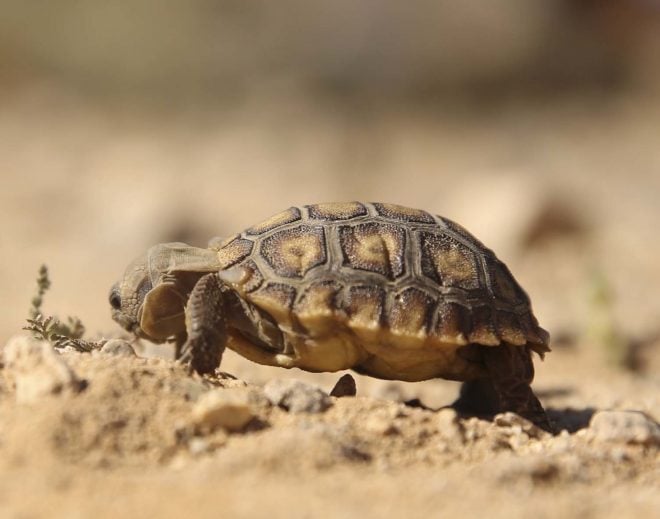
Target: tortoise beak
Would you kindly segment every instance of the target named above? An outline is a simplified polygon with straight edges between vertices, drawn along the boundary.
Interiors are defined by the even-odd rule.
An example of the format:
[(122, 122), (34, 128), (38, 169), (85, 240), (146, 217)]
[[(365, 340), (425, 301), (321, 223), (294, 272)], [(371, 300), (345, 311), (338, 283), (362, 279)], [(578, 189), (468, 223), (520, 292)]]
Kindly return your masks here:
[(134, 334), (137, 338), (147, 340), (153, 343), (159, 344), (164, 342), (168, 339), (155, 338), (149, 335), (140, 327), (139, 323), (135, 323), (131, 328), (130, 332)]

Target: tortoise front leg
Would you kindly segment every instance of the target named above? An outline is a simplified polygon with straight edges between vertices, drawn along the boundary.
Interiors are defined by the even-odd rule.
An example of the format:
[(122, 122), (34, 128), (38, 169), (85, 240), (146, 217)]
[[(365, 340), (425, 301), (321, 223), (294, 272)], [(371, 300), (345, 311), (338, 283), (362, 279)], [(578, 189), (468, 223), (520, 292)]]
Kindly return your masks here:
[(515, 346), (504, 343), (496, 347), (483, 347), (483, 356), (485, 364), (491, 378), (492, 384), (499, 400), (502, 411), (511, 411), (529, 420), (546, 431), (553, 432), (554, 428), (548, 418), (542, 405), (532, 390), (530, 385), (534, 377), (534, 370), (530, 348), (523, 346)]
[(224, 286), (216, 274), (211, 273), (203, 276), (195, 285), (191, 293), (185, 310), (187, 339), (181, 348), (179, 360), (183, 363), (189, 364), (191, 368), (200, 374), (211, 373), (219, 366), (227, 337), (226, 331)]

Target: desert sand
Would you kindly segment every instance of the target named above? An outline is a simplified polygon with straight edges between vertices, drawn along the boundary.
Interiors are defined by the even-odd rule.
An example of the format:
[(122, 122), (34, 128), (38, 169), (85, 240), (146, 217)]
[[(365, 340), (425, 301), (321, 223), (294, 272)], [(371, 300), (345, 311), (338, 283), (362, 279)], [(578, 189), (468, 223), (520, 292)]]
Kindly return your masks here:
[[(5, 91), (0, 100), (1, 241), (0, 312), (0, 517), (57, 517), (482, 517), (651, 518), (660, 511), (660, 297), (660, 243), (657, 238), (660, 184), (660, 104), (654, 92), (588, 97), (567, 96), (540, 103), (516, 102), (475, 112), (384, 107), (353, 110), (270, 97), (245, 99), (239, 109), (219, 112), (130, 109), (86, 99), (50, 86)], [(360, 199), (392, 202), (422, 208), (456, 219), (497, 252), (529, 293), (538, 319), (554, 338), (545, 361), (536, 360), (535, 390), (562, 432), (552, 437), (512, 414), (489, 417), (458, 416), (449, 406), (458, 393), (459, 383), (437, 380), (414, 384), (374, 380), (356, 375), (357, 397), (328, 397), (342, 373), (314, 374), (256, 366), (228, 352), (216, 377), (190, 376), (168, 357), (168, 350), (144, 343), (91, 353), (58, 352), (22, 333), (39, 264), (48, 263), (53, 285), (45, 297), (44, 312), (59, 316), (78, 315), (87, 327), (87, 339), (126, 337), (110, 317), (107, 292), (132, 257), (160, 241), (183, 240), (201, 246), (212, 236), (232, 234), (292, 204)], [(272, 397), (273, 381), (291, 385), (298, 407)]]

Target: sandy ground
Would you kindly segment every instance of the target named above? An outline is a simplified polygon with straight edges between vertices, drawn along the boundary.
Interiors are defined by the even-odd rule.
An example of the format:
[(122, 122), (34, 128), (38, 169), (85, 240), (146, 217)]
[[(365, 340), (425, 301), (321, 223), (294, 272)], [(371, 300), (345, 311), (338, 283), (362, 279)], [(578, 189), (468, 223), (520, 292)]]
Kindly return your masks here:
[[(660, 184), (660, 104), (650, 92), (483, 106), (478, 112), (440, 106), (401, 109), (358, 103), (351, 107), (286, 99), (248, 99), (239, 107), (214, 111), (152, 112), (86, 101), (72, 94), (45, 87), (4, 92), (0, 99), (0, 247), (2, 251), (0, 341), (5, 347), (0, 383), (0, 517), (179, 516), (184, 513), (205, 517), (444, 517), (454, 513), (467, 517), (653, 517), (660, 508), (660, 342), (658, 284), (660, 280), (660, 247), (657, 237)], [(167, 359), (153, 358), (155, 347), (137, 348), (141, 357), (66, 352), (60, 355), (33, 343), (9, 340), (23, 326), (39, 264), (48, 263), (54, 285), (46, 297), (45, 312), (81, 317), (91, 337), (121, 335), (108, 316), (107, 292), (128, 261), (154, 242), (179, 239), (202, 245), (210, 236), (231, 234), (291, 204), (348, 199), (388, 201), (427, 209), (460, 221), (500, 255), (530, 294), (540, 323), (553, 334), (553, 352), (537, 365), (535, 390), (563, 432), (553, 438), (508, 415), (491, 420), (457, 416), (447, 407), (457, 394), (459, 384), (437, 380), (412, 385), (357, 377), (358, 397), (330, 398), (323, 413), (292, 412), (270, 403), (263, 388), (271, 380), (294, 378), (330, 391), (341, 374), (312, 374), (261, 367), (227, 354), (222, 369), (238, 379), (193, 379)], [(200, 415), (211, 392), (221, 403), (236, 397), (250, 421), (235, 431)], [(424, 409), (404, 404), (410, 399), (421, 399)]]

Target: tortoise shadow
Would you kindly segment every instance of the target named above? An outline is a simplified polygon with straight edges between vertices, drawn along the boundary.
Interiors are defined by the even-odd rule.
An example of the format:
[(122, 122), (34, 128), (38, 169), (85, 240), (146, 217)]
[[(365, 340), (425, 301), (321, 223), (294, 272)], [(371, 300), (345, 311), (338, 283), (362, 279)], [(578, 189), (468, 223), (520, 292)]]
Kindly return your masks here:
[[(555, 435), (564, 430), (568, 431), (571, 435), (582, 429), (588, 428), (592, 417), (598, 410), (595, 408), (589, 407), (581, 409), (568, 408), (556, 408), (546, 407), (546, 414), (555, 427)], [(442, 408), (451, 408), (458, 411), (458, 414), (462, 419), (474, 417), (493, 422), (495, 414), (486, 414), (465, 412), (464, 410), (458, 410), (453, 406), (446, 406)], [(430, 409), (424, 406), (419, 406), (428, 410)]]
[[(573, 434), (582, 429), (588, 428), (592, 417), (599, 410), (593, 407), (589, 407), (577, 409), (569, 407), (559, 408), (546, 407), (546, 412), (551, 422), (555, 425), (557, 433), (563, 430)], [(438, 408), (432, 408), (423, 404), (419, 399), (416, 398), (403, 402), (406, 406), (436, 412), (442, 409), (454, 409), (462, 419), (475, 417), (492, 422), (495, 415), (491, 413), (482, 413), (468, 412), (463, 409), (458, 409), (453, 405), (442, 406)]]
[(575, 391), (574, 387), (566, 386), (560, 386), (562, 387), (557, 387), (542, 389), (535, 389), (535, 393), (538, 398), (542, 400), (565, 397), (572, 395)]
[(592, 407), (577, 409), (569, 407), (563, 408), (555, 408), (547, 407), (546, 412), (549, 418), (556, 426), (558, 430), (566, 430), (571, 434), (588, 427), (592, 417), (598, 410)]

